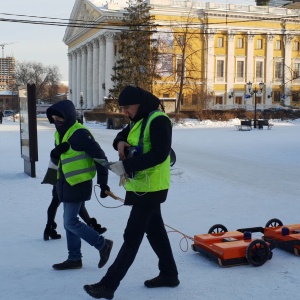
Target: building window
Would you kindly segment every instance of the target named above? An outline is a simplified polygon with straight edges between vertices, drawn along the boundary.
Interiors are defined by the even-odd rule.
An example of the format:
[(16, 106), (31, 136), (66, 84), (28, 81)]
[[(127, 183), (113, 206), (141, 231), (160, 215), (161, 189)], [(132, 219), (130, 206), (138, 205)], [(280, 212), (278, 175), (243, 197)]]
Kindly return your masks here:
[(242, 103), (242, 97), (240, 96), (236, 97), (235, 98), (235, 103), (239, 105), (243, 104)]
[(282, 79), (283, 77), (283, 66), (282, 62), (275, 62), (275, 73), (274, 75), (275, 79)]
[(263, 77), (263, 61), (256, 61), (256, 70), (255, 68), (256, 81), (262, 81)]
[(281, 41), (280, 40), (276, 40), (276, 44), (275, 48), (276, 50), (280, 50), (281, 48)]
[(237, 81), (242, 82), (240, 81), (244, 81), (244, 61), (237, 61), (237, 66), (236, 73)]
[(258, 39), (257, 42), (257, 49), (262, 49), (262, 39)]
[(222, 105), (223, 103), (223, 97), (221, 96), (216, 96), (216, 104)]
[(192, 105), (197, 105), (198, 103), (198, 94), (192, 94)]
[(163, 94), (163, 98), (169, 98), (170, 96), (170, 94)]
[(256, 102), (257, 104), (261, 104), (262, 102), (262, 97), (260, 96), (256, 96)]
[(281, 100), (281, 98), (280, 91), (275, 91), (274, 94), (274, 102), (280, 102)]
[(181, 35), (177, 37), (177, 41), (178, 45), (183, 46), (184, 42), (184, 37), (185, 36)]
[(294, 63), (293, 74), (293, 79), (296, 79), (300, 77), (300, 63)]
[(224, 81), (224, 76), (225, 72), (224, 67), (225, 63), (224, 65), (224, 60), (217, 60), (217, 71), (216, 69), (217, 75), (217, 81)]
[(300, 102), (300, 93), (298, 92), (293, 94), (292, 95), (292, 102)]
[(218, 37), (217, 43), (217, 47), (220, 48), (224, 47), (223, 46), (223, 38), (222, 37)]
[(297, 41), (295, 41), (294, 46), (294, 51), (299, 51), (299, 42)]
[(237, 41), (237, 48), (243, 48), (243, 39), (242, 38), (238, 38)]
[(181, 105), (184, 105), (184, 95), (182, 93), (180, 101)]
[(176, 75), (178, 80), (180, 79), (182, 75), (185, 75), (183, 74), (182, 73), (182, 67), (183, 61), (181, 57), (177, 57), (176, 60)]

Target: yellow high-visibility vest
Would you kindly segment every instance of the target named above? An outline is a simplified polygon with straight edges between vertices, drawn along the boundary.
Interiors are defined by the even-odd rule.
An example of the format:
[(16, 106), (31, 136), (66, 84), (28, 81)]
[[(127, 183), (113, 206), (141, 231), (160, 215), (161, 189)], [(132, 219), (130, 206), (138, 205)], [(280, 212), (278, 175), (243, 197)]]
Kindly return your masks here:
[[(90, 180), (94, 178), (96, 174), (96, 167), (93, 159), (89, 156), (83, 151), (75, 151), (70, 146), (69, 150), (62, 154), (60, 157), (59, 168), (61, 165), (62, 172), (63, 172), (67, 182), (72, 186), (82, 182)], [(76, 123), (71, 127), (68, 130), (64, 136), (62, 142), (68, 142), (69, 139), (76, 130), (86, 127), (76, 121)], [(55, 135), (56, 146), (60, 144), (59, 140), (60, 140), (59, 134), (56, 130)], [(58, 173), (58, 179), (59, 177), (59, 171)]]
[[(153, 167), (140, 171), (135, 172), (135, 177), (125, 184), (126, 191), (143, 192), (153, 192), (168, 189), (170, 186), (170, 156), (168, 155), (167, 159), (163, 162)], [(143, 145), (143, 155), (151, 150), (150, 131), (150, 125), (153, 119), (159, 116), (163, 115), (169, 118), (166, 114), (160, 111), (154, 111), (149, 117), (144, 130)], [(130, 131), (126, 141), (133, 146), (138, 146), (141, 132), (143, 119), (134, 124), (134, 125)]]

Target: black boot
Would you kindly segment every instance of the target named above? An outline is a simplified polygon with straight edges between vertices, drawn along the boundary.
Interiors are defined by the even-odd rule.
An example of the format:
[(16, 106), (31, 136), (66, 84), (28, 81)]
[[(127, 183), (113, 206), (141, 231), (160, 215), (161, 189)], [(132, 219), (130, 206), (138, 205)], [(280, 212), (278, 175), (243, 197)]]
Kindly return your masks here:
[(166, 287), (177, 287), (180, 283), (179, 279), (178, 281), (178, 276), (164, 276), (160, 275), (150, 280), (146, 280), (144, 283), (145, 286), (149, 288)]
[(55, 264), (52, 266), (55, 270), (59, 270), (76, 269), (81, 269), (82, 267), (82, 261), (81, 259), (73, 261), (74, 260), (67, 260), (61, 263)]
[(100, 260), (98, 264), (98, 268), (102, 268), (107, 262), (109, 258), (113, 245), (113, 241), (111, 240), (105, 239), (105, 244), (103, 248), (99, 251), (100, 253)]
[(91, 297), (99, 299), (101, 298), (108, 299), (113, 299), (114, 295), (114, 290), (110, 289), (105, 286), (100, 282), (99, 283), (88, 285), (84, 285), (84, 289)]
[(103, 227), (102, 228), (100, 224), (97, 224), (97, 220), (94, 218), (90, 218), (90, 221), (86, 224), (91, 227), (100, 234), (102, 234), (106, 232), (107, 230), (107, 228)]
[(44, 241), (49, 240), (49, 238), (54, 239), (60, 239), (61, 237), (61, 235), (57, 233), (56, 229), (57, 225), (55, 222), (51, 224), (47, 224), (45, 229), (44, 232)]

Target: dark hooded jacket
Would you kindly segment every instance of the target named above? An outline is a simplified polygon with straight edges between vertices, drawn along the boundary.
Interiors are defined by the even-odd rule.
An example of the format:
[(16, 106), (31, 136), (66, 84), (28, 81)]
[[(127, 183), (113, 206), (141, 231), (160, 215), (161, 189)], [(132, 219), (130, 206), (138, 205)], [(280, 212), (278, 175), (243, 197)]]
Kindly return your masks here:
[[(165, 161), (170, 152), (172, 137), (172, 126), (169, 118), (165, 116), (158, 116), (151, 121), (150, 128), (150, 139), (152, 147), (150, 151), (145, 154), (123, 160), (123, 164), (126, 172), (128, 174), (155, 166)], [(159, 108), (160, 100), (151, 93), (140, 88), (136, 88), (138, 92), (136, 94), (135, 104), (141, 104), (136, 115), (131, 121), (135, 123), (144, 118), (148, 118), (149, 113)], [(157, 203), (163, 203), (166, 199), (168, 190), (161, 190), (163, 191), (149, 192), (141, 196), (134, 192), (126, 192), (125, 204), (130, 205), (151, 205)], [(119, 132), (113, 142), (113, 146), (117, 151), (117, 145), (119, 141), (123, 141), (127, 142), (127, 138), (130, 131), (130, 124), (129, 124), (120, 132)], [(122, 99), (122, 106), (127, 104)]]
[[(60, 174), (60, 178), (56, 186), (59, 198), (61, 202), (79, 202), (88, 200), (91, 198), (93, 182), (90, 180), (72, 186), (68, 184), (61, 170), (59, 170)], [(87, 128), (86, 128), (76, 130), (68, 140), (71, 148), (76, 151), (83, 151), (93, 158), (106, 159), (106, 155)], [(76, 111), (73, 103), (69, 100), (64, 100), (56, 103), (47, 109), (47, 117), (50, 123), (54, 123), (52, 115), (63, 117), (65, 121), (62, 126), (56, 126), (56, 129), (59, 133), (61, 140), (69, 128), (77, 122), (76, 117)], [(108, 178), (108, 172), (106, 168), (99, 164), (95, 163), (97, 170), (97, 183), (101, 185), (106, 185)], [(59, 162), (52, 159), (53, 162), (57, 164)]]

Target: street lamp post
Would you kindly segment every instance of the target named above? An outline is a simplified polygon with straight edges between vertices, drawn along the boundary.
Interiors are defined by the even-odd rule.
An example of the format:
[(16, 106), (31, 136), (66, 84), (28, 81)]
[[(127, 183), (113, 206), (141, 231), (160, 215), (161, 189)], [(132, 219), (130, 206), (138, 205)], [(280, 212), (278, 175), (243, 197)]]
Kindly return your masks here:
[[(247, 84), (248, 92), (249, 90), (250, 95), (253, 95), (254, 93), (254, 128), (256, 128), (256, 113), (257, 107), (256, 94), (259, 92), (256, 87), (252, 90), (252, 82), (249, 81)], [(259, 83), (260, 93), (261, 93), (263, 89), (264, 85), (264, 83), (262, 82)]]
[(83, 123), (83, 92), (81, 92), (80, 95), (80, 101), (81, 113), (80, 117), (82, 125)]

